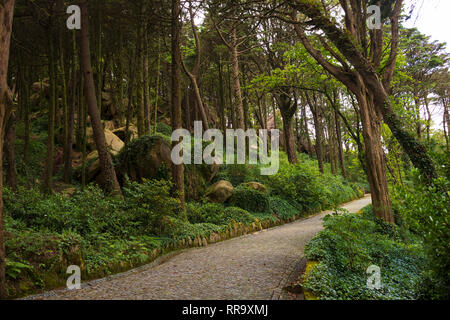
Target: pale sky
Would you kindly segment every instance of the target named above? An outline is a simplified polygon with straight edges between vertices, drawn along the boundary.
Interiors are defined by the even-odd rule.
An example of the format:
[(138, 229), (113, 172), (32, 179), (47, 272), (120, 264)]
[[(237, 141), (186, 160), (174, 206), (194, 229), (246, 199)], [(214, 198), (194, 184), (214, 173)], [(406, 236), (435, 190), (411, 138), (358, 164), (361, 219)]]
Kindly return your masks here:
[(450, 52), (450, 0), (405, 0), (405, 3), (408, 7), (415, 3), (415, 8), (414, 13), (411, 19), (403, 24), (406, 27), (416, 27), (421, 33), (432, 36), (432, 40), (436, 40), (447, 43), (447, 52)]

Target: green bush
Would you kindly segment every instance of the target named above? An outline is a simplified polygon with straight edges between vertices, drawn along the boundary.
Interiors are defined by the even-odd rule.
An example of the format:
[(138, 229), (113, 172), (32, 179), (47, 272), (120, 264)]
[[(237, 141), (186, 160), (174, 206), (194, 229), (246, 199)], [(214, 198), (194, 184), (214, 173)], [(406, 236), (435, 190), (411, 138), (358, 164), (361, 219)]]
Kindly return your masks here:
[(211, 223), (198, 223), (192, 224), (188, 222), (178, 218), (174, 217), (167, 217), (164, 224), (164, 235), (176, 239), (185, 239), (189, 238), (193, 239), (197, 237), (209, 237), (210, 234), (222, 231), (224, 227)]
[[(422, 268), (424, 260), (420, 244), (408, 244), (398, 240), (394, 233), (383, 231), (375, 221), (358, 215), (345, 214), (338, 216), (327, 216), (324, 220), (325, 230), (321, 231), (316, 237), (307, 244), (305, 252), (308, 259), (320, 262), (306, 277), (304, 284), (305, 289), (313, 291), (320, 299), (343, 299), (347, 300), (376, 299), (416, 299), (420, 296), (419, 291), (422, 275)], [(380, 267), (382, 276), (380, 289), (370, 290), (366, 284), (368, 276), (365, 271), (371, 264)]]
[(172, 127), (164, 123), (160, 122), (158, 122), (157, 125), (157, 132), (169, 137), (171, 137), (173, 131)]
[(289, 202), (289, 201), (276, 196), (274, 196), (269, 198), (270, 207), (270, 211), (278, 217), (282, 219), (287, 219), (291, 218), (296, 215), (302, 213), (302, 209), (300, 204), (293, 202)]
[(261, 179), (260, 170), (257, 165), (239, 164), (231, 164), (222, 166), (219, 172), (215, 177), (214, 182), (216, 182), (220, 180), (224, 180), (228, 181), (235, 187), (245, 182), (258, 181), (258, 183)]
[[(155, 144), (166, 144), (167, 146), (171, 145), (170, 137), (164, 136), (160, 134), (155, 135), (145, 135), (137, 139), (135, 139), (129, 142), (126, 147), (122, 148), (122, 149), (116, 157), (114, 157), (115, 166), (118, 172), (124, 173), (129, 172), (128, 169), (134, 167), (134, 166), (139, 167), (139, 160), (147, 157), (149, 152)], [(170, 180), (170, 166), (168, 166), (163, 162), (160, 167), (156, 173), (154, 178), (158, 180)]]
[(81, 235), (86, 236), (94, 234), (107, 233), (122, 236), (131, 230), (135, 230), (135, 223), (129, 213), (121, 211), (121, 200), (107, 196), (98, 187), (90, 186), (83, 191), (76, 192), (74, 196), (70, 198), (59, 194), (48, 196), (41, 194), (37, 189), (25, 189), (20, 187), (18, 192), (14, 193), (6, 189), (5, 192), (5, 211), (14, 219), (23, 222), (26, 227), (38, 230), (49, 230), (53, 232), (61, 233), (66, 230), (71, 230)]
[(254, 221), (254, 216), (247, 211), (243, 209), (236, 207), (225, 207), (221, 204), (213, 203), (200, 204), (192, 203), (187, 203), (187, 216), (190, 223), (195, 224), (203, 223), (224, 226), (228, 225), (232, 221), (240, 222), (249, 223)]
[(233, 221), (237, 222), (248, 223), (255, 221), (255, 217), (247, 211), (243, 209), (236, 207), (228, 207), (224, 209), (223, 221), (222, 219), (223, 224), (228, 224)]
[(269, 198), (267, 194), (263, 192), (254, 189), (250, 187), (240, 185), (236, 188), (234, 190), (232, 197), (228, 201), (228, 205), (241, 208), (250, 212), (267, 212), (269, 209)]
[(144, 178), (143, 183), (129, 182), (124, 190), (125, 201), (124, 202), (125, 206), (124, 209), (136, 219), (146, 231), (155, 234), (160, 234), (163, 227), (163, 223), (162, 218), (165, 216), (176, 216), (181, 210), (179, 200), (175, 199), (170, 196), (172, 185), (171, 183), (165, 180), (145, 180)]
[(417, 182), (411, 187), (398, 188), (393, 194), (394, 203), (394, 207), (399, 216), (404, 219), (409, 228), (424, 240), (425, 247), (428, 259), (427, 272), (423, 285), (423, 293), (425, 298), (434, 299), (450, 299), (450, 231), (449, 220), (450, 216), (449, 212), (450, 204), (450, 184), (449, 180), (442, 178), (435, 180), (432, 186), (427, 186), (417, 177)]
[(192, 203), (187, 204), (187, 216), (189, 221), (194, 224), (197, 223), (204, 223), (221, 224), (223, 220), (224, 206), (220, 204), (216, 203), (208, 203), (204, 204)]

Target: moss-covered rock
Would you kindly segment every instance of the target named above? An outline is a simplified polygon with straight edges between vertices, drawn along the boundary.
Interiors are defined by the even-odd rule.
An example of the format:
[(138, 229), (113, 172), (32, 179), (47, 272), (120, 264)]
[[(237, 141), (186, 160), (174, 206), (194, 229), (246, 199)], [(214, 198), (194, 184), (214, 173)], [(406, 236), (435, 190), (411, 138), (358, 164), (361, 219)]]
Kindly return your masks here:
[(208, 189), (205, 196), (212, 202), (223, 203), (229, 199), (233, 194), (234, 189), (231, 183), (227, 181), (223, 180), (221, 180), (213, 185), (209, 188)]
[[(117, 136), (111, 131), (107, 129), (104, 129), (105, 139), (108, 149), (112, 155), (117, 155), (121, 150), (124, 146), (124, 142)], [(91, 128), (87, 128), (86, 132), (87, 138), (87, 146), (90, 151), (92, 151), (96, 150), (96, 146), (95, 141), (93, 135), (93, 129)]]
[(267, 192), (267, 187), (265, 185), (258, 182), (246, 182), (248, 183), (244, 183), (243, 186), (249, 188), (265, 193)]
[(168, 179), (171, 165), (171, 149), (170, 140), (160, 135), (150, 136), (146, 135), (130, 142), (120, 153), (117, 158), (117, 170), (122, 176), (126, 175), (133, 181), (142, 181), (142, 179)]
[[(122, 127), (112, 130), (112, 134), (113, 133), (123, 141), (125, 141), (126, 136), (126, 132), (127, 130), (125, 125), (124, 127)], [(130, 125), (128, 129), (129, 141), (133, 140), (138, 138), (138, 129), (134, 125)]]

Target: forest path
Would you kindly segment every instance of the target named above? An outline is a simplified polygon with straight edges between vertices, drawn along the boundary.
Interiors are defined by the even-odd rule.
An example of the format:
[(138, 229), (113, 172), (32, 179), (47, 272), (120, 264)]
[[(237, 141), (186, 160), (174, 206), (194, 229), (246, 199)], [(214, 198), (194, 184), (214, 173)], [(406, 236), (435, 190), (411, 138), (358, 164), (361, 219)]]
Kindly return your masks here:
[[(282, 288), (286, 286), (289, 278), (296, 269), (304, 254), (304, 247), (322, 228), (322, 218), (333, 211), (325, 211), (319, 214), (291, 223), (199, 248), (188, 249), (172, 257), (167, 261), (156, 266), (149, 265), (115, 276), (84, 283), (81, 290), (58, 290), (49, 292), (29, 298), (36, 299), (121, 299), (198, 299), (202, 300), (217, 299), (239, 300), (244, 299), (257, 300), (280, 299)], [(371, 203), (371, 198), (369, 194), (368, 196), (341, 206), (347, 210), (354, 213)]]

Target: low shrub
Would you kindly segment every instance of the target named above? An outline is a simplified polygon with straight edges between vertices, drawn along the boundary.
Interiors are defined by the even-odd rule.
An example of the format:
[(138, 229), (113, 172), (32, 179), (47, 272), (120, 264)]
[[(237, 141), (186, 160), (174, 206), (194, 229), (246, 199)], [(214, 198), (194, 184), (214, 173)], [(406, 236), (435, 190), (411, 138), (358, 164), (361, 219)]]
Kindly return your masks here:
[(157, 132), (169, 137), (171, 137), (173, 130), (171, 126), (167, 124), (160, 122), (158, 122), (157, 125), (156, 130)]
[(223, 205), (216, 203), (208, 203), (204, 204), (194, 203), (189, 203), (187, 206), (187, 217), (189, 221), (194, 224), (197, 223), (206, 223), (219, 224), (223, 221), (224, 207)]
[(48, 196), (41, 194), (37, 189), (27, 189), (20, 187), (16, 193), (14, 193), (6, 189), (4, 194), (5, 211), (15, 220), (23, 222), (26, 227), (36, 230), (48, 230), (54, 232), (61, 233), (66, 230), (71, 230), (83, 236), (89, 236), (94, 234), (107, 233), (119, 236), (124, 236), (129, 232), (135, 230), (136, 222), (131, 213), (122, 211), (122, 201), (116, 198), (107, 196), (98, 187), (90, 186), (84, 190), (76, 192), (73, 197), (68, 197), (58, 194)]
[(267, 212), (269, 209), (269, 198), (267, 194), (249, 187), (241, 185), (234, 189), (232, 197), (228, 201), (228, 205), (241, 208), (250, 212)]
[(181, 208), (179, 200), (171, 197), (172, 183), (165, 180), (145, 180), (144, 178), (143, 183), (132, 182), (128, 182), (127, 186), (124, 190), (125, 201), (124, 202), (124, 209), (127, 213), (132, 215), (137, 222), (145, 229), (142, 231), (154, 234), (160, 234), (163, 227), (162, 216), (176, 216), (181, 212)]
[[(374, 299), (418, 299), (424, 258), (420, 244), (407, 244), (398, 239), (395, 232), (383, 230), (378, 223), (371, 219), (363, 216), (351, 214), (345, 214), (338, 216), (327, 216), (324, 220), (325, 229), (307, 244), (305, 252), (308, 259), (320, 262), (304, 279), (304, 288), (312, 291), (321, 299), (343, 299), (347, 300)], [(368, 276), (365, 271), (371, 265), (375, 265), (381, 268), (381, 288), (372, 290), (367, 287)]]
[(416, 174), (416, 182), (410, 187), (397, 188), (393, 194), (394, 203), (394, 208), (398, 216), (404, 220), (410, 230), (423, 239), (427, 257), (426, 276), (424, 280), (422, 293), (426, 299), (450, 299), (450, 230), (449, 222), (450, 194), (450, 183), (448, 179), (442, 178), (435, 180), (432, 186), (426, 186)]
[(216, 182), (220, 180), (224, 180), (228, 181), (235, 187), (245, 182), (258, 181), (258, 183), (261, 179), (260, 170), (257, 165), (239, 164), (232, 164), (230, 165), (226, 165), (222, 166), (219, 172), (215, 177), (213, 182)]
[(269, 198), (270, 207), (270, 211), (276, 216), (282, 219), (287, 219), (291, 218), (296, 215), (302, 213), (302, 209), (301, 205), (292, 201), (291, 202), (289, 201), (276, 196), (274, 196)]
[(251, 223), (255, 221), (255, 217), (247, 211), (243, 209), (236, 207), (226, 207), (224, 211), (223, 220), (222, 219), (223, 224), (228, 224), (233, 221), (238, 222), (246, 223)]
[(198, 223), (192, 224), (184, 220), (178, 218), (172, 217), (166, 217), (164, 225), (164, 229), (163, 234), (171, 238), (177, 239), (177, 240), (190, 238), (193, 239), (197, 237), (209, 237), (210, 234), (223, 231), (224, 226), (220, 226), (212, 223)]

